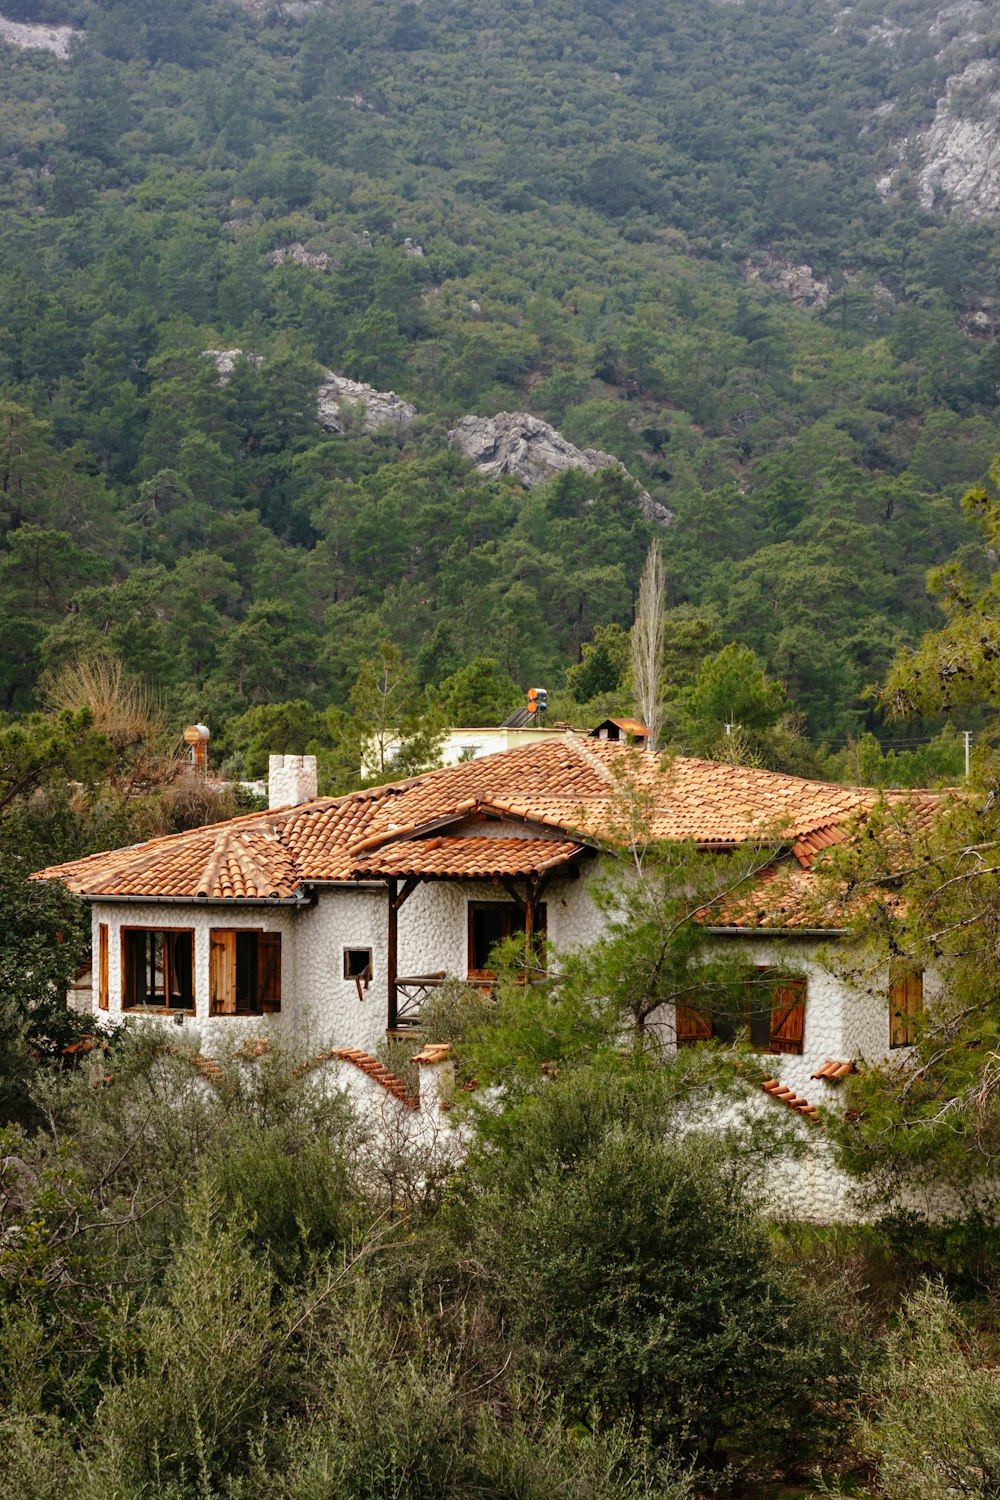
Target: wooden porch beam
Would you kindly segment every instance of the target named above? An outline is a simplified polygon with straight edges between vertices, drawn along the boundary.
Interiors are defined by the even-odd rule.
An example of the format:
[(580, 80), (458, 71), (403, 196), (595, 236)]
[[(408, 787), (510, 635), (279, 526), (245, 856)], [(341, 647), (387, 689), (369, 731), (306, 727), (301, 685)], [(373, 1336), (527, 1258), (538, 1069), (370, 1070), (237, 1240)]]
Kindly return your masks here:
[(391, 877), (388, 882), (387, 972), (387, 991), (388, 1003), (387, 1026), (390, 1031), (396, 1030), (398, 1002), (398, 882)]
[[(391, 900), (397, 913), (403, 904), (419, 885), (422, 879), (422, 875), (411, 875), (406, 880), (400, 892), (396, 896), (391, 895)], [(397, 881), (391, 880), (390, 885), (391, 889), (395, 889)]]
[(526, 899), (518, 890), (511, 876), (500, 876), (499, 882), (511, 897), (523, 916), (526, 910)]

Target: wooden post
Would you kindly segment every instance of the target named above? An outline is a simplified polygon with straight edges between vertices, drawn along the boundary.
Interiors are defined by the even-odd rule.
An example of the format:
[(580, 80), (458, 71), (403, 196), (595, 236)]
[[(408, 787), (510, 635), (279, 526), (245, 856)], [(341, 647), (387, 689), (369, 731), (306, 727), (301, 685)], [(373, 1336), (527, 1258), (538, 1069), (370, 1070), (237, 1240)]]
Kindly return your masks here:
[(397, 989), (398, 967), (398, 919), (397, 880), (391, 877), (388, 882), (388, 922), (387, 947), (388, 1015), (388, 1030), (395, 1030), (397, 1025), (397, 1014), (398, 998)]
[(534, 959), (533, 950), (535, 915), (535, 892), (534, 883), (530, 878), (526, 883), (526, 898), (524, 910), (525, 952), (528, 963), (532, 964)]

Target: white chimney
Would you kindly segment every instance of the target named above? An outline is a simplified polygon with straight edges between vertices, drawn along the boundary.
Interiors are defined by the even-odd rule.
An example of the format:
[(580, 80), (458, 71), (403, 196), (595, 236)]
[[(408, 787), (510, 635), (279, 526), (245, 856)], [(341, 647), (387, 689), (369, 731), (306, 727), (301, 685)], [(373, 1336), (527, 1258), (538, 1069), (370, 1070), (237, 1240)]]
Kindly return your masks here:
[(315, 799), (317, 795), (317, 761), (315, 755), (273, 754), (269, 756), (268, 783), (268, 798), (269, 808), (295, 805)]

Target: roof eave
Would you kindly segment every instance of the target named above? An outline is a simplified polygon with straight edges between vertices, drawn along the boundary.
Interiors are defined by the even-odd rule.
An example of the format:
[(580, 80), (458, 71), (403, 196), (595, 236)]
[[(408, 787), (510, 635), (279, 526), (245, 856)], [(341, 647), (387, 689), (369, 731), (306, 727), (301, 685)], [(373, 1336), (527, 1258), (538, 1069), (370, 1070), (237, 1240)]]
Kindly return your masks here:
[(837, 938), (848, 935), (850, 929), (840, 928), (822, 928), (798, 926), (791, 923), (779, 926), (707, 926), (702, 930), (711, 935), (749, 937), (774, 936), (812, 938)]
[(93, 903), (120, 904), (173, 904), (189, 906), (265, 906), (269, 907), (280, 906), (300, 907), (311, 905), (314, 899), (305, 891), (291, 896), (279, 897), (254, 896), (242, 897), (210, 897), (195, 895), (132, 894), (128, 895), (83, 891), (76, 891), (81, 898)]

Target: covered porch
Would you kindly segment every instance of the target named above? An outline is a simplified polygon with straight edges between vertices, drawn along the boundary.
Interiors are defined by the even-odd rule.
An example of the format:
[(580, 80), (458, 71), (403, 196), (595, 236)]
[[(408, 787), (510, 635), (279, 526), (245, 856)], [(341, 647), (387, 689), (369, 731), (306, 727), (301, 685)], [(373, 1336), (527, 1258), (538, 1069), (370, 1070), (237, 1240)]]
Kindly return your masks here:
[[(354, 873), (357, 880), (384, 879), (387, 890), (387, 939), (386, 943), (387, 1031), (391, 1034), (411, 1034), (419, 1028), (421, 1011), (429, 996), (448, 980), (463, 979), (481, 989), (489, 989), (497, 978), (489, 959), (499, 943), (522, 933), (526, 957), (540, 967), (548, 925), (545, 895), (554, 878), (576, 880), (582, 861), (594, 852), (587, 844), (551, 837), (535, 838), (519, 836), (453, 837), (438, 835), (395, 842), (384, 846), (356, 866)], [(419, 888), (441, 883), (464, 894), (463, 915), (450, 903), (447, 940), (449, 967), (427, 967), (419, 972), (408, 972), (400, 966), (400, 912)], [(503, 899), (480, 899), (485, 882)], [(466, 961), (460, 970), (455, 961), (464, 945)], [(464, 915), (464, 934), (454, 930)], [(421, 951), (430, 951), (425, 935)]]

